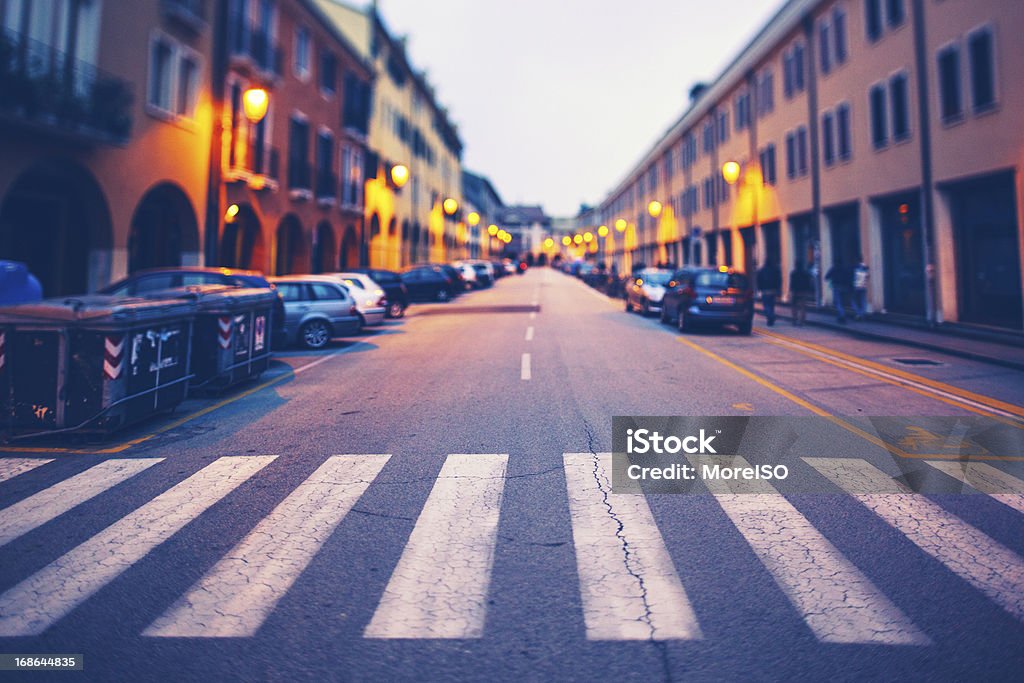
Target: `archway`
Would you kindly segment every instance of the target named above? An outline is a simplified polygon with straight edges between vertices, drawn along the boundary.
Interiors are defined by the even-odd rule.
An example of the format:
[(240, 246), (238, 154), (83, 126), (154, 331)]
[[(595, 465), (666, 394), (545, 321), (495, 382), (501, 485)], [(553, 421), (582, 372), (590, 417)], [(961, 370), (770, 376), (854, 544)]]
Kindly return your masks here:
[(345, 228), (339, 252), (339, 257), (338, 264), (340, 269), (344, 270), (359, 267), (359, 250), (355, 225), (350, 225)]
[(129, 273), (148, 268), (170, 266), (193, 265), (198, 262), (199, 239), (197, 218), (189, 199), (181, 188), (169, 181), (157, 185), (146, 192), (136, 208), (132, 218), (128, 246), (129, 257), (128, 266)]
[(308, 272), (310, 261), (309, 246), (304, 238), (302, 226), (298, 218), (293, 214), (287, 214), (281, 221), (278, 227), (277, 234), (276, 264), (275, 273), (279, 275)]
[(317, 225), (314, 238), (312, 265), (312, 273), (319, 273), (330, 272), (334, 270), (336, 247), (336, 241), (333, 228), (329, 222), (324, 220)]
[(263, 271), (267, 268), (267, 255), (260, 222), (252, 207), (247, 204), (240, 204), (237, 212), (224, 226), (221, 245), (220, 261), (223, 266)]
[(10, 187), (0, 206), (0, 258), (25, 262), (42, 284), (44, 295), (49, 297), (81, 293), (106, 284), (110, 276), (112, 248), (112, 223), (108, 205), (96, 180), (88, 171), (67, 160), (62, 159), (38, 164), (24, 171)]

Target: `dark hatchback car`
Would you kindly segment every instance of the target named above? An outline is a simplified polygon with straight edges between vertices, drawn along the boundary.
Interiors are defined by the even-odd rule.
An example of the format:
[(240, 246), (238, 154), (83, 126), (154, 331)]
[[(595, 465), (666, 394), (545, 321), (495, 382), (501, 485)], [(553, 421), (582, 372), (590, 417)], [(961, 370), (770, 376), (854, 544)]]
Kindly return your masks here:
[[(277, 289), (267, 279), (262, 272), (229, 268), (173, 267), (140, 270), (100, 290), (99, 293), (120, 296), (142, 296), (150, 292), (194, 285), (221, 285), (228, 286)], [(284, 303), (279, 293), (273, 316), (274, 336), (272, 346), (280, 349), (285, 343), (284, 325), (285, 321)]]
[(460, 282), (456, 282), (448, 276), (442, 267), (429, 265), (411, 268), (400, 275), (405, 286), (410, 300), (422, 302), (429, 301), (448, 301), (454, 296), (458, 289), (465, 286)]
[(389, 270), (370, 268), (354, 268), (344, 271), (366, 274), (384, 290), (388, 303), (385, 315), (390, 318), (401, 318), (409, 304), (410, 300), (407, 288), (403, 282), (401, 274)]
[(698, 326), (716, 326), (735, 325), (741, 334), (749, 335), (752, 331), (754, 296), (749, 279), (745, 274), (724, 267), (716, 268), (690, 268), (677, 271), (666, 285), (660, 316), (662, 323), (676, 323), (680, 332), (686, 332)]

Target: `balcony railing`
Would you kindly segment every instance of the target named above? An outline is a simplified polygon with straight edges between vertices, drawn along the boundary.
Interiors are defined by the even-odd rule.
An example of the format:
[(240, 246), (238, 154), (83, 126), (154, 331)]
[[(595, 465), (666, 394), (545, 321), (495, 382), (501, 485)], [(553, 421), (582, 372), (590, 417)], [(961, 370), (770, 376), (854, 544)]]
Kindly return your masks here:
[(232, 21), (229, 38), (232, 57), (248, 61), (258, 70), (264, 73), (281, 76), (283, 68), (283, 54), (279, 45), (263, 31), (251, 29), (244, 20), (234, 17)]
[(19, 33), (5, 31), (0, 34), (0, 117), (91, 143), (124, 144), (130, 136), (132, 123), (131, 118), (132, 89), (130, 84), (99, 69), (94, 65), (75, 59), (46, 44), (32, 40)]

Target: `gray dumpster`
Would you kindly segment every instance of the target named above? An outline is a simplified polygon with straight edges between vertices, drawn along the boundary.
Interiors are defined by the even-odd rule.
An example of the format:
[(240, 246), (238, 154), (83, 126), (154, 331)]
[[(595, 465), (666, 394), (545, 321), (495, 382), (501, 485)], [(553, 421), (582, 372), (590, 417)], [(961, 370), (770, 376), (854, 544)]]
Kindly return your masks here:
[(179, 299), (145, 299), (89, 295), (0, 308), (0, 423), (6, 431), (15, 433), (78, 430), (109, 432), (175, 406), (185, 398), (190, 375), (190, 354), (195, 302)]

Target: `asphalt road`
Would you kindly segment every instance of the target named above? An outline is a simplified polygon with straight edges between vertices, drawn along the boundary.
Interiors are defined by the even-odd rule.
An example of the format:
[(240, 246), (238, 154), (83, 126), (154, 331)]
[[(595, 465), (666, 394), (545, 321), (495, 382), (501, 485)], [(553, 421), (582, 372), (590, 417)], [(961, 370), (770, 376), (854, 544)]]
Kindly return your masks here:
[[(555, 271), (536, 269), (450, 303), (412, 307), (408, 317), (319, 353), (289, 351), (260, 381), (215, 399), (190, 402), (107, 443), (50, 443), (38, 449), (0, 451), (0, 653), (82, 653), (90, 680), (366, 680), (987, 679), (1013, 679), (1024, 669), (1024, 430), (1024, 376), (980, 363), (781, 323), (747, 338), (728, 331), (680, 335)], [(757, 483), (743, 492), (721, 482), (696, 494), (624, 495), (608, 491), (611, 416), (735, 416), (726, 429), (761, 415), (803, 419), (758, 427), (764, 446), (749, 459), (788, 465), (789, 480)], [(983, 448), (975, 487), (962, 487), (949, 465), (970, 446), (941, 432), (953, 416), (1004, 448)]]

